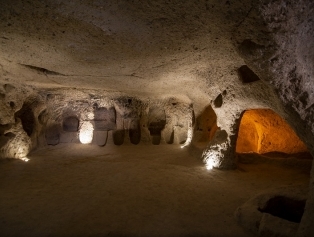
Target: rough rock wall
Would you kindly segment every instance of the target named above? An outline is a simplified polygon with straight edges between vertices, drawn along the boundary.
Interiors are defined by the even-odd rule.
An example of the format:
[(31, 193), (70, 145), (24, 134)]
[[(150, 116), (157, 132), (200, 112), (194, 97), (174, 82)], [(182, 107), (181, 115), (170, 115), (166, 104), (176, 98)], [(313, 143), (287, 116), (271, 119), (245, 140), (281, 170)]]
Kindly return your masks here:
[(245, 116), (247, 112), (245, 112), (241, 120), (241, 123), (239, 129), (237, 142), (236, 147), (236, 152), (239, 153), (253, 152), (257, 153), (258, 149), (259, 135), (256, 128), (255, 121)]
[[(93, 131), (92, 136), (95, 136), (88, 143), (92, 142), (101, 145), (105, 145), (107, 140), (112, 139), (113, 144), (120, 145), (127, 143), (137, 144), (140, 142), (151, 142), (156, 145), (160, 143), (181, 144), (187, 140), (188, 127), (190, 116), (194, 111), (190, 104), (173, 97), (161, 99), (141, 98), (137, 98), (124, 95), (120, 93), (106, 93), (94, 90), (64, 90), (58, 89), (44, 92), (47, 98), (47, 117), (49, 118), (46, 124), (46, 138), (49, 144), (53, 145), (62, 142), (78, 142), (78, 138), (85, 128), (86, 132), (91, 129), (87, 128), (92, 125)], [(108, 137), (109, 133), (113, 135)], [(74, 127), (71, 129), (67, 128)]]
[(235, 41), (240, 53), (248, 65), (263, 79), (267, 81), (275, 88), (278, 95), (284, 104), (285, 110), (284, 116), (302, 139), (306, 142), (308, 147), (313, 150), (313, 141), (314, 127), (312, 118), (314, 99), (314, 89), (312, 81), (314, 76), (313, 61), (314, 63), (314, 44), (313, 1), (302, 0), (304, 1), (257, 1), (247, 17), (238, 28), (235, 36)]
[[(3, 0), (0, 10), (1, 19), (0, 26), (2, 34), (0, 38), (0, 75), (2, 79), (45, 87), (100, 88), (106, 90), (123, 91), (129, 96), (137, 97), (141, 95), (154, 98), (169, 92), (175, 98), (177, 94), (188, 96), (193, 102), (193, 108), (197, 115), (210, 104), (217, 115), (217, 126), (228, 133), (224, 154), (227, 161), (220, 168), (234, 167), (234, 150), (239, 117), (244, 110), (255, 108), (272, 108), (277, 112), (280, 108), (273, 94), (261, 81), (251, 80), (251, 73), (244, 64), (243, 60), (234, 49), (232, 39), (236, 35), (234, 29), (243, 24), (246, 15), (252, 11), (252, 0), (234, 1), (207, 0), (181, 1), (176, 0), (168, 1), (158, 0), (144, 4), (140, 1), (98, 1), (80, 0), (64, 1), (48, 0), (44, 2), (20, 0)], [(120, 128), (125, 123), (132, 123), (133, 128), (139, 126), (135, 119), (126, 121), (118, 116)], [(162, 132), (168, 141), (178, 139), (170, 133)], [(180, 134), (181, 124), (172, 117), (176, 131)], [(245, 84), (240, 81), (236, 73), (241, 68), (241, 79), (245, 82), (249, 79), (253, 83)], [(119, 141), (123, 135), (123, 129), (114, 134)], [(139, 134), (135, 130), (131, 137), (135, 143)], [(59, 140), (58, 134), (51, 134), (51, 139)], [(144, 113), (140, 120), (146, 119)], [(158, 142), (158, 131), (155, 140)]]
[[(268, 81), (276, 90), (277, 94), (284, 104), (285, 112), (283, 115), (299, 136), (305, 143), (314, 156), (314, 122), (313, 118), (314, 108), (314, 86), (313, 82), (314, 74), (314, 4), (313, 0), (298, 0), (286, 1), (282, 0), (274, 1), (260, 1), (258, 0), (254, 2), (251, 10), (244, 21), (238, 26), (235, 36), (235, 43), (238, 48), (240, 53), (248, 65), (263, 79)], [(314, 215), (312, 214), (314, 210), (314, 168), (312, 168), (309, 197), (306, 205), (306, 209), (298, 232), (298, 236), (312, 236), (314, 232)]]
[(157, 144), (163, 143), (174, 144), (182, 144), (188, 141), (189, 132), (192, 128), (193, 107), (189, 101), (173, 97), (158, 98), (154, 99), (148, 98), (138, 98), (127, 96), (121, 93), (112, 93), (94, 90), (58, 89), (39, 89), (18, 85), (4, 84), (3, 88), (1, 104), (0, 147), (0, 158), (23, 158), (34, 148), (49, 145), (56, 145), (60, 143), (69, 143), (73, 142), (92, 143), (102, 146), (111, 143), (118, 145), (125, 143), (137, 144), (141, 142)]
[(39, 128), (35, 118), (40, 112), (42, 108), (42, 101), (40, 96), (36, 94), (34, 88), (25, 86), (9, 84), (1, 84), (0, 87), (1, 92), (0, 93), (1, 98), (0, 103), (0, 158), (24, 158), (31, 150), (37, 146), (37, 137), (40, 129)]
[(217, 117), (217, 123), (219, 134), (215, 135), (208, 145), (206, 149), (203, 151), (202, 158), (205, 163), (212, 163), (214, 168), (230, 169), (235, 168), (237, 164), (235, 153), (238, 131), (240, 124), (241, 115), (248, 109), (271, 109), (275, 111), (279, 114), (284, 114), (284, 111), (280, 102), (271, 88), (261, 80), (250, 83), (242, 83), (238, 75), (233, 76), (238, 80), (233, 80), (233, 85), (229, 86), (215, 97), (211, 102), (212, 107)]

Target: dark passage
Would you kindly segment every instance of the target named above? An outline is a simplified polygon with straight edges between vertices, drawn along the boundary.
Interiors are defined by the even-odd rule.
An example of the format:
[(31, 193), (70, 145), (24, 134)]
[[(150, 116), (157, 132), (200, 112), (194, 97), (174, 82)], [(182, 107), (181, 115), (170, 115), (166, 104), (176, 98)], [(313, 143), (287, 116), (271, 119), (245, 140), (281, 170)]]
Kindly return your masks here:
[(282, 196), (277, 196), (272, 198), (271, 198), (263, 209), (259, 209), (259, 211), (270, 214), (289, 221), (297, 223), (300, 223), (304, 210), (305, 204), (305, 200), (295, 200), (288, 197)]
[(152, 142), (154, 145), (158, 145), (160, 144), (161, 136), (161, 132), (164, 128), (166, 123), (166, 118), (165, 111), (161, 108), (157, 107), (153, 107), (149, 109), (149, 111), (148, 128), (152, 137)]

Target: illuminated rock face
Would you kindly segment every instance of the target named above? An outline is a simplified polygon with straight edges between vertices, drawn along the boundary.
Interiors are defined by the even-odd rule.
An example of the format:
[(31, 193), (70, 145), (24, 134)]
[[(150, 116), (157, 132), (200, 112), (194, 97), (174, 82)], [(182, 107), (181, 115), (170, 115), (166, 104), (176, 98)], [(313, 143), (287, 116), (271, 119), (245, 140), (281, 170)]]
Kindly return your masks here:
[(302, 152), (307, 152), (307, 148), (305, 145), (298, 137), (288, 124), (277, 114), (271, 110), (258, 109), (256, 110), (249, 110), (244, 113), (240, 125), (237, 143), (236, 152), (240, 153), (247, 152), (255, 152), (260, 154), (270, 152), (281, 152), (290, 154)]
[(30, 138), (27, 134), (23, 129), (21, 122), (22, 121), (18, 121), (8, 129), (6, 129), (4, 134), (0, 138), (0, 158), (23, 158), (27, 156), (27, 155), (30, 151), (32, 147)]
[[(0, 113), (5, 123), (0, 125), (0, 158), (23, 158), (33, 149), (44, 146), (62, 143), (69, 143), (96, 144), (103, 147), (108, 143), (119, 145), (126, 143), (139, 144), (140, 142), (158, 144), (162, 143), (175, 144), (182, 144), (192, 138), (190, 134), (192, 128), (193, 108), (189, 100), (180, 98), (171, 97), (151, 99), (146, 97), (138, 98), (115, 93), (111, 93), (94, 90), (51, 89), (51, 90), (28, 88), (20, 85), (12, 86), (11, 94), (4, 94), (4, 98), (12, 96), (11, 104), (4, 99), (2, 107), (8, 106), (8, 113)], [(12, 108), (13, 98), (17, 105)]]
[(91, 122), (89, 121), (85, 121), (81, 124), (79, 134), (79, 139), (82, 144), (88, 144), (92, 143), (94, 131), (94, 128)]
[[(252, 109), (271, 109), (285, 119), (314, 155), (314, 53), (313, 0), (243, 1), (169, 1), (155, 0), (144, 4), (140, 1), (95, 1), (83, 0), (61, 1), (49, 0), (45, 1), (3, 0), (1, 4), (0, 39), (0, 107), (1, 145), (14, 140), (18, 133), (30, 137), (21, 141), (32, 148), (49, 144), (53, 145), (63, 142), (79, 142), (78, 131), (67, 131), (62, 128), (63, 119), (73, 115), (80, 121), (91, 121), (98, 145), (103, 145), (108, 141), (104, 138), (113, 132), (116, 144), (127, 142), (151, 142), (148, 119), (149, 107), (161, 107), (165, 109), (166, 123), (156, 142), (183, 143), (187, 136), (186, 129), (191, 126), (191, 108), (185, 104), (192, 105), (196, 119), (210, 105), (217, 116), (217, 126), (226, 136), (216, 136), (212, 133), (195, 131), (194, 138), (200, 137), (203, 141), (212, 137), (203, 154), (211, 154), (212, 148), (218, 148), (219, 168), (235, 167), (235, 150), (238, 130), (242, 112)], [(99, 95), (103, 91), (114, 91), (111, 95), (102, 95), (109, 99), (115, 99), (115, 104), (98, 104), (99, 108), (115, 108), (116, 116), (115, 127), (106, 128), (107, 120), (100, 120), (91, 116), (96, 114), (93, 95), (77, 100), (81, 88), (95, 89)], [(299, 236), (310, 236), (314, 231), (314, 201), (308, 201)], [(71, 89), (63, 99), (65, 92), (52, 91), (49, 95), (46, 88), (61, 88)], [(189, 98), (189, 102), (175, 104), (169, 97), (179, 98), (183, 97)], [(310, 194), (310, 200), (314, 200), (314, 171), (313, 167)], [(256, 151), (261, 150), (249, 141), (243, 142)], [(203, 131), (209, 126), (206, 122), (198, 121)], [(251, 132), (250, 136), (259, 141), (259, 133)], [(142, 95), (140, 102), (128, 100)], [(21, 126), (15, 116), (20, 110)], [(140, 106), (141, 110), (133, 109), (135, 104)], [(9, 132), (11, 126), (19, 130)]]

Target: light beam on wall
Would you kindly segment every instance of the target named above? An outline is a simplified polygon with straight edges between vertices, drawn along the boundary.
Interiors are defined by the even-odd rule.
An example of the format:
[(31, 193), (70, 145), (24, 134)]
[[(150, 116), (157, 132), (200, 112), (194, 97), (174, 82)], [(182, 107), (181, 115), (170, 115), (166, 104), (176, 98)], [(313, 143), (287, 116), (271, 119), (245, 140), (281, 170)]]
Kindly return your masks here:
[(188, 128), (187, 137), (184, 144), (182, 144), (181, 148), (183, 148), (191, 144), (193, 136), (193, 128), (192, 119), (192, 115), (190, 119), (188, 122)]
[(21, 161), (27, 162), (30, 160), (26, 157), (24, 157), (19, 159), (23, 160)]
[(209, 170), (213, 169), (214, 165), (213, 159), (208, 158), (210, 159), (206, 160), (205, 166), (207, 170)]
[(184, 144), (180, 146), (182, 147), (180, 148), (183, 148), (189, 145), (190, 145), (191, 141), (192, 143), (193, 134), (193, 130), (192, 121), (188, 121), (188, 125), (187, 138)]
[(79, 135), (79, 139), (82, 144), (88, 144), (92, 142), (93, 137), (93, 133), (94, 129), (92, 123), (89, 121), (84, 121), (81, 125)]
[[(30, 150), (30, 144), (26, 143), (23, 143), (23, 141), (19, 141), (18, 146), (17, 152), (16, 150), (15, 153), (15, 157), (19, 159), (23, 160), (29, 152)], [(12, 143), (14, 144), (14, 140)]]
[(213, 142), (209, 144), (209, 145), (204, 151), (202, 155), (203, 161), (204, 162), (207, 169), (218, 168), (220, 168), (222, 164), (222, 162), (224, 158), (224, 153), (223, 151), (227, 150), (228, 145), (228, 141), (221, 143), (215, 143)]

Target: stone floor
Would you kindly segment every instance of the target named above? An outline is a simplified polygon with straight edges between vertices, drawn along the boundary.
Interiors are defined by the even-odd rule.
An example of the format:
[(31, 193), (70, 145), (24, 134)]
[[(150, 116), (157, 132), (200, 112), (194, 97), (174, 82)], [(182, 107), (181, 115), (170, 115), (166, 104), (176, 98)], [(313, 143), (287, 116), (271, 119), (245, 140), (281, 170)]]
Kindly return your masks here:
[(129, 145), (100, 147), (93, 145), (71, 144), (62, 144), (38, 150), (29, 155), (29, 161), (7, 160), (0, 161), (0, 236), (225, 236), (252, 236), (236, 224), (234, 216), (235, 209), (260, 192), (282, 186), (298, 184), (307, 184), (309, 180), (309, 171), (302, 169), (294, 169), (272, 164), (243, 164), (235, 171), (207, 170), (200, 160), (190, 155), (187, 149), (174, 145)]

